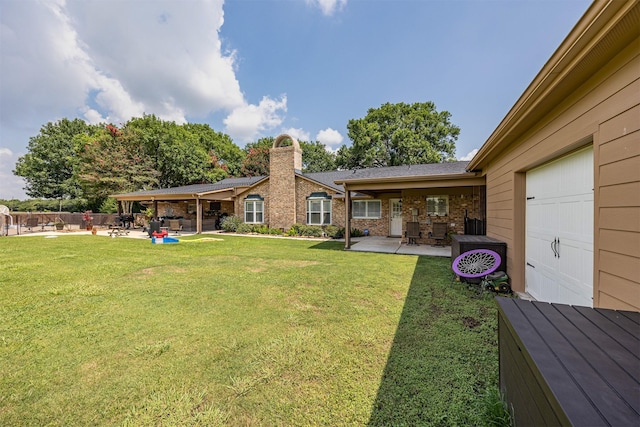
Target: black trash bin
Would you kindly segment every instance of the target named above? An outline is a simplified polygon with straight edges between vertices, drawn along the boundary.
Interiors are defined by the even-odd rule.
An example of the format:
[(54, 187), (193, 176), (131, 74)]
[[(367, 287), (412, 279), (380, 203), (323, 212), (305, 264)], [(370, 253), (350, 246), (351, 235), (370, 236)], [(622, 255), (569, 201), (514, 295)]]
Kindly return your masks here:
[[(502, 271), (507, 272), (507, 245), (506, 243), (487, 236), (465, 235), (452, 235), (451, 254), (451, 262), (453, 263), (458, 256), (466, 252), (477, 249), (487, 249), (496, 252), (501, 257), (501, 262), (498, 271)], [(481, 279), (479, 278), (464, 278), (463, 281), (469, 283), (480, 283)]]
[(152, 237), (153, 232), (160, 233), (161, 228), (161, 224), (160, 221), (150, 221), (148, 231), (149, 237)]

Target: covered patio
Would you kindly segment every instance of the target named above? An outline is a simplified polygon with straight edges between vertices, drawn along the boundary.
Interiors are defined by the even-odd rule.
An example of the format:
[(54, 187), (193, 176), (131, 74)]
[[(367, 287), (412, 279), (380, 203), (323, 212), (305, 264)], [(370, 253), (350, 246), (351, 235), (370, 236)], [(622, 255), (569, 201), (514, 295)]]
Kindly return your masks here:
[[(484, 177), (474, 172), (466, 172), (467, 162), (447, 162), (422, 165), (412, 165), (356, 170), (350, 175), (336, 182), (344, 187), (345, 193), (345, 207), (346, 229), (350, 229), (361, 222), (351, 203), (355, 194), (362, 194), (374, 199), (385, 201), (388, 211), (383, 213), (383, 217), (388, 219), (387, 236), (393, 237), (392, 241), (419, 244), (413, 245), (398, 246), (397, 251), (414, 250), (422, 251), (436, 244), (450, 244), (452, 234), (485, 234), (484, 219), (486, 215), (486, 194)], [(346, 235), (345, 248), (351, 249), (353, 239)], [(444, 236), (437, 236), (436, 225), (440, 231), (444, 227)], [(408, 236), (409, 225), (415, 236)]]
[[(154, 220), (169, 219), (179, 219), (183, 230), (198, 233), (205, 231), (215, 231), (222, 217), (234, 214), (234, 196), (262, 178), (263, 177), (246, 177), (244, 178), (228, 178), (213, 184), (197, 184), (178, 187), (133, 192), (112, 195), (118, 202), (120, 206), (125, 205), (129, 206), (134, 202), (138, 202), (152, 210)], [(123, 212), (129, 214), (132, 212)]]

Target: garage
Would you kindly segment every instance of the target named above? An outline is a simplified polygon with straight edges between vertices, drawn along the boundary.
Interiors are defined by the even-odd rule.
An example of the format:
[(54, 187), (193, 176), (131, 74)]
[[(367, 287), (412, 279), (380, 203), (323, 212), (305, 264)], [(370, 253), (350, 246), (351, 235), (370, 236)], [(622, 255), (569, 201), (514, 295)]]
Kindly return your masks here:
[(526, 291), (538, 301), (593, 307), (593, 252), (594, 206), (593, 147), (590, 146), (526, 172), (526, 282)]

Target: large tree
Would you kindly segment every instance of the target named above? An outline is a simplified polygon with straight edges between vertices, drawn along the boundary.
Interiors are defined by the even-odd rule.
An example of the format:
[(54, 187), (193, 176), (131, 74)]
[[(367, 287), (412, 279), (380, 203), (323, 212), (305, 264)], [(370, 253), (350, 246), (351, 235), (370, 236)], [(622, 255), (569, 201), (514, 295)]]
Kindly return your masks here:
[(49, 122), (41, 128), (39, 134), (30, 138), (28, 145), (28, 153), (18, 159), (13, 173), (24, 178), (26, 182), (25, 191), (30, 197), (61, 200), (82, 197), (83, 193), (77, 174), (80, 159), (76, 156), (78, 136), (90, 136), (98, 129), (79, 119), (72, 120), (62, 119), (54, 123)]
[(378, 108), (370, 108), (364, 118), (349, 120), (347, 127), (349, 137), (352, 141), (351, 147), (342, 146), (337, 153), (337, 167), (348, 169), (357, 168), (392, 166), (408, 164), (436, 163), (455, 159), (455, 145), (460, 129), (450, 122), (450, 113), (446, 111), (438, 112), (433, 102), (409, 104), (402, 103), (394, 104), (387, 103)]
[(112, 125), (106, 125), (99, 134), (94, 137), (85, 137), (83, 145), (80, 150), (81, 163), (79, 177), (87, 194), (87, 198), (94, 204), (98, 205), (110, 195), (113, 194), (153, 188), (157, 187), (159, 172), (154, 168), (153, 159), (146, 154), (143, 146), (132, 131), (118, 129)]
[(270, 150), (273, 145), (275, 138), (271, 137), (264, 137), (255, 142), (249, 143), (245, 146), (246, 155), (242, 162), (241, 171), (242, 176), (250, 177), (257, 176), (264, 176), (269, 175)]
[(231, 176), (239, 176), (243, 160), (245, 156), (245, 152), (234, 143), (229, 136), (221, 132), (216, 132), (208, 124), (190, 124), (182, 125), (185, 129), (197, 137), (200, 146), (207, 150), (211, 158), (212, 163), (223, 169)]
[(161, 144), (158, 150), (158, 169), (160, 173), (160, 187), (174, 187), (192, 184), (216, 182), (228, 176), (227, 170), (219, 164), (213, 150), (202, 144), (198, 136), (190, 132), (183, 127), (175, 127), (172, 131), (170, 140)]
[[(269, 170), (270, 150), (273, 145), (275, 138), (271, 137), (266, 137), (258, 140), (258, 141), (247, 144), (245, 148), (246, 156), (243, 161), (241, 170), (242, 176), (265, 176), (269, 174)], [(303, 141), (299, 141), (302, 152), (302, 172), (316, 172), (331, 171), (336, 169), (335, 154), (327, 151), (325, 145), (317, 141), (311, 142)], [(285, 140), (284, 145), (291, 142)]]
[(332, 171), (336, 169), (336, 155), (333, 153), (327, 150), (325, 145), (318, 141), (311, 142), (299, 141), (302, 151), (303, 172), (317, 172)]

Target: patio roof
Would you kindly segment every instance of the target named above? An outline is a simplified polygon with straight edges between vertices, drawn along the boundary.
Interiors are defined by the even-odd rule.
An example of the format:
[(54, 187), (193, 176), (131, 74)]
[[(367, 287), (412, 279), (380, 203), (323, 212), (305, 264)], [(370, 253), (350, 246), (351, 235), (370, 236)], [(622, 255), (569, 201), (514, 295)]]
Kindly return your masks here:
[[(453, 187), (484, 185), (484, 180), (477, 173), (465, 171), (469, 162), (463, 161), (440, 163), (397, 166), (309, 173), (297, 173), (299, 177), (313, 181), (335, 191), (337, 197), (343, 197), (347, 185), (350, 191), (361, 191), (363, 194), (354, 194), (355, 197), (363, 196), (367, 192), (416, 188)], [(268, 178), (268, 176), (228, 178), (215, 183), (190, 185), (170, 188), (149, 190), (118, 194), (111, 196), (118, 200), (125, 201), (162, 201), (200, 199), (205, 200), (230, 200), (238, 194)]]
[(468, 161), (458, 161), (441, 163), (397, 166), (380, 168), (356, 169), (335, 182), (352, 191), (378, 191), (408, 189), (446, 187), (459, 187), (485, 185), (484, 179), (478, 173), (466, 171)]
[(221, 200), (232, 196), (236, 188), (240, 188), (248, 187), (264, 179), (264, 176), (256, 177), (227, 178), (219, 182), (208, 184), (196, 184), (184, 186), (160, 189), (133, 192), (129, 193), (116, 194), (112, 196), (118, 200), (145, 201), (177, 200), (194, 199), (206, 199)]

